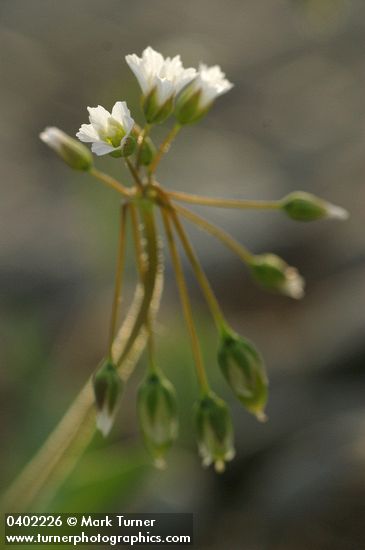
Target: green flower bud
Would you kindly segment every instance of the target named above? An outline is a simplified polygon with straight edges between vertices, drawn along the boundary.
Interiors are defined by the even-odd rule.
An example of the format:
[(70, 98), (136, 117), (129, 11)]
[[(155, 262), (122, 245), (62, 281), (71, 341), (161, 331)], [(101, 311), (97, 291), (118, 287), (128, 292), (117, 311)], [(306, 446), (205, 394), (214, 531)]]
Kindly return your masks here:
[(263, 361), (260, 355), (251, 343), (232, 331), (227, 330), (221, 337), (218, 353), (218, 362), (223, 374), (234, 393), (248, 411), (255, 415), (261, 422), (267, 418), (264, 412), (268, 396), (268, 382)]
[(97, 427), (104, 436), (108, 435), (113, 424), (119, 401), (122, 389), (122, 382), (116, 369), (114, 364), (110, 360), (106, 360), (98, 371), (94, 375), (93, 380), (93, 384), (97, 414), (97, 420), (96, 418)]
[(269, 254), (254, 255), (250, 261), (249, 265), (253, 278), (262, 286), (267, 289), (279, 292), (296, 299), (302, 298), (304, 294), (304, 280), (299, 274), (296, 268), (289, 266), (286, 262), (276, 255), (268, 253)]
[(165, 455), (177, 437), (178, 431), (177, 405), (174, 387), (162, 374), (154, 372), (147, 375), (138, 392), (138, 402), (137, 402), (140, 425), (146, 445), (155, 459), (155, 465), (159, 468), (165, 468)]
[(200, 100), (202, 92), (201, 90), (195, 90), (189, 85), (186, 90), (181, 93), (176, 103), (175, 112), (175, 116), (178, 122), (182, 125), (195, 123), (201, 120), (205, 116), (212, 106), (212, 102), (202, 108), (200, 104)]
[(327, 218), (331, 218), (343, 220), (347, 219), (349, 215), (347, 211), (341, 207), (329, 203), (318, 197), (309, 193), (299, 191), (290, 194), (283, 198), (281, 202), (281, 207), (287, 214), (291, 218), (298, 221), (312, 221)]
[(89, 149), (56, 127), (48, 127), (40, 134), (39, 138), (52, 149), (72, 168), (77, 170), (86, 171), (90, 170), (93, 165), (92, 155)]
[(143, 110), (145, 115), (146, 121), (150, 124), (159, 124), (163, 122), (171, 115), (173, 108), (174, 100), (174, 96), (172, 95), (165, 101), (161, 104), (158, 99), (158, 93), (155, 87), (147, 96), (143, 97), (142, 102)]
[(231, 417), (226, 403), (212, 392), (202, 397), (197, 404), (195, 410), (195, 421), (197, 436), (199, 453), (203, 461), (203, 466), (208, 466), (213, 463), (217, 472), (223, 472), (225, 468), (225, 463), (233, 459), (235, 454), (233, 440), (233, 427)]

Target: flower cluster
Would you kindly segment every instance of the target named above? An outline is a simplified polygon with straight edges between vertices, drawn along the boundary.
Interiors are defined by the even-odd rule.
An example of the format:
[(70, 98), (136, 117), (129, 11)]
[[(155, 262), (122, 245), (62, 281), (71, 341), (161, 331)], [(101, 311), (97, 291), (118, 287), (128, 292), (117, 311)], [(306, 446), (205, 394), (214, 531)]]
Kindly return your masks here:
[[(309, 193), (298, 191), (274, 201), (241, 200), (207, 197), (168, 190), (157, 181), (156, 171), (160, 162), (180, 130), (188, 124), (196, 123), (206, 115), (217, 98), (232, 88), (219, 66), (208, 67), (202, 63), (198, 69), (184, 67), (179, 56), (165, 58), (149, 46), (139, 58), (136, 54), (126, 55), (126, 61), (139, 83), (142, 94), (141, 100), (145, 121), (143, 128), (136, 123), (124, 101), (117, 101), (110, 112), (101, 106), (89, 107), (89, 124), (82, 124), (77, 134), (79, 142), (56, 128), (47, 128), (39, 135), (70, 167), (88, 173), (118, 193), (123, 199), (120, 214), (118, 257), (107, 354), (93, 377), (97, 428), (106, 436), (112, 427), (125, 381), (131, 372), (130, 356), (136, 344), (147, 334), (148, 370), (138, 392), (137, 408), (143, 438), (158, 467), (164, 466), (166, 453), (178, 436), (178, 415), (175, 390), (156, 360), (154, 326), (156, 311), (154, 304), (158, 278), (161, 271), (161, 255), (155, 212), (160, 211), (175, 273), (183, 311), (190, 337), (200, 394), (195, 407), (195, 427), (199, 452), (205, 466), (213, 464), (218, 472), (224, 471), (225, 463), (234, 457), (234, 429), (227, 404), (212, 391), (206, 371), (187, 286), (176, 241), (178, 237), (200, 285), (218, 331), (217, 362), (228, 385), (247, 411), (261, 421), (266, 420), (265, 410), (268, 398), (268, 378), (262, 356), (251, 342), (234, 331), (225, 317), (181, 221), (182, 217), (214, 236), (241, 258), (253, 279), (264, 289), (297, 299), (304, 296), (304, 280), (297, 270), (275, 254), (269, 253), (255, 254), (218, 227), (179, 203), (184, 203), (228, 208), (276, 210), (293, 220), (306, 222), (327, 218), (347, 219), (348, 214), (345, 210)], [(142, 293), (137, 310), (127, 320), (129, 329), (121, 350), (118, 332), (127, 221), (130, 217)], [(98, 156), (106, 155), (124, 160), (130, 172), (132, 184), (126, 185), (94, 167), (92, 154), (81, 142), (91, 144), (91, 152)], [(176, 120), (165, 138), (156, 148), (151, 136), (154, 125), (162, 123), (171, 117)]]

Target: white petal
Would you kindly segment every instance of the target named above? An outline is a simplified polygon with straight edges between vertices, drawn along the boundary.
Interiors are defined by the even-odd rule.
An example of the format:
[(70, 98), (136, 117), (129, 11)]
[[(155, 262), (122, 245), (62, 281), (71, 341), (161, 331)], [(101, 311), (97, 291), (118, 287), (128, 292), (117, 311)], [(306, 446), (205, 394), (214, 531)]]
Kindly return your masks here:
[(132, 54), (125, 57), (127, 63), (137, 79), (140, 86), (143, 94), (146, 95), (150, 92), (150, 81), (149, 74), (146, 70), (146, 67), (142, 63), (142, 59), (138, 58), (136, 54)]
[(108, 435), (113, 425), (114, 420), (114, 416), (110, 415), (106, 408), (103, 409), (103, 410), (97, 413), (96, 420), (96, 424), (97, 428), (103, 435), (105, 437)]
[(98, 106), (94, 108), (90, 107), (87, 108), (89, 113), (89, 118), (90, 122), (94, 127), (97, 131), (102, 130), (106, 127), (109, 116), (110, 118), (110, 113), (102, 106), (98, 105)]
[(100, 141), (92, 143), (92, 149), (91, 147), (92, 152), (99, 156), (101, 156), (109, 153), (119, 148), (120, 147), (116, 148), (111, 145), (101, 141)]
[(44, 131), (39, 134), (40, 139), (45, 143), (50, 146), (50, 147), (55, 148), (60, 144), (62, 139), (65, 134), (59, 129), (55, 127), (47, 127)]
[(79, 132), (76, 135), (80, 141), (85, 142), (91, 142), (98, 141), (99, 139), (98, 133), (92, 125), (93, 124), (82, 124), (81, 128), (80, 126)]
[(175, 92), (175, 88), (172, 82), (168, 80), (165, 78), (158, 78), (156, 82), (156, 91), (157, 99), (160, 105), (162, 106), (167, 100), (173, 96)]
[(326, 205), (326, 209), (327, 217), (330, 218), (342, 220), (347, 220), (349, 217), (349, 212), (340, 206), (334, 205), (327, 203)]
[(121, 124), (126, 134), (129, 134), (133, 128), (134, 124), (134, 119), (130, 116), (130, 112), (125, 101), (121, 102), (119, 100), (114, 106), (112, 110), (112, 116), (115, 120)]

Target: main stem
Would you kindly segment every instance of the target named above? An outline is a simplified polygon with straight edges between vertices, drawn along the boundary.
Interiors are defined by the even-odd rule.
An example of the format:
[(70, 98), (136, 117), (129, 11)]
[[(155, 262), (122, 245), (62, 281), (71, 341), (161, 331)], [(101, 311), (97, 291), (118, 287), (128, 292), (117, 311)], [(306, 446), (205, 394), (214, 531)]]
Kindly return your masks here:
[[(136, 260), (138, 275), (142, 284), (145, 284), (145, 277), (147, 270), (146, 262), (144, 257), (143, 246), (139, 226), (138, 213), (136, 207), (132, 203), (131, 208), (132, 232), (136, 255)], [(149, 365), (150, 371), (155, 371), (156, 366), (155, 363), (155, 346), (153, 330), (153, 321), (150, 312), (148, 312), (146, 321), (147, 335), (147, 342)]]
[[(146, 247), (148, 266), (143, 282), (144, 292), (142, 304), (139, 312), (131, 332), (132, 337), (137, 335), (141, 329), (145, 326), (149, 313), (151, 302), (153, 296), (157, 272), (159, 260), (158, 257), (158, 245), (154, 211), (154, 204), (149, 199), (139, 199), (138, 206), (140, 214), (144, 227), (144, 233), (146, 240)], [(123, 361), (125, 357), (129, 352), (129, 346), (127, 344), (118, 362), (118, 366)]]
[(186, 324), (189, 332), (199, 385), (203, 394), (209, 392), (209, 385), (205, 370), (200, 346), (193, 318), (192, 310), (181, 262), (177, 249), (171, 226), (168, 212), (162, 207), (161, 211), (170, 250), (172, 261), (176, 275), (176, 279), (179, 291)]

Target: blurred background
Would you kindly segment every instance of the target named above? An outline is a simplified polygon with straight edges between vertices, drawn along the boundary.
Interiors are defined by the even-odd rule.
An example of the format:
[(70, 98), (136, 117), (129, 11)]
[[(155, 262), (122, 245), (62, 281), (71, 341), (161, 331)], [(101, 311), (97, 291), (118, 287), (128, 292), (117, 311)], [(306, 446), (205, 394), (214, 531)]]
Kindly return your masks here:
[[(5, 488), (45, 439), (105, 352), (117, 246), (118, 196), (86, 176), (67, 169), (39, 139), (38, 134), (47, 125), (56, 125), (72, 135), (87, 118), (86, 106), (101, 104), (110, 109), (116, 100), (126, 100), (140, 122), (139, 87), (124, 61), (126, 53), (139, 53), (149, 44), (167, 56), (180, 53), (186, 66), (219, 63), (235, 86), (199, 125), (184, 130), (159, 170), (160, 181), (169, 188), (218, 196), (274, 200), (295, 189), (310, 191), (350, 210), (349, 222), (294, 223), (275, 213), (197, 209), (256, 252), (274, 251), (299, 268), (307, 282), (306, 298), (300, 303), (256, 289), (240, 262), (210, 237), (188, 228), (216, 292), (233, 327), (256, 343), (266, 359), (271, 385), (268, 424), (260, 425), (235, 402), (220, 376), (215, 360), (216, 334), (201, 295), (187, 269), (206, 362), (214, 389), (229, 401), (235, 422), (237, 456), (221, 477), (201, 468), (192, 429), (191, 410), (197, 391), (190, 351), (169, 261), (158, 329), (158, 360), (179, 391), (181, 434), (165, 472), (155, 471), (138, 435), (134, 398), (145, 367), (144, 356), (126, 389), (116, 426), (106, 443), (99, 435), (60, 491), (47, 505), (47, 510), (108, 512), (195, 512), (196, 548), (262, 550), (359, 550), (365, 547), (365, 394), (364, 357), (365, 288), (364, 175), (365, 4), (360, 0), (194, 0), (176, 1), (76, 0), (0, 0), (0, 136), (1, 144), (0, 259), (1, 303), (0, 318), (1, 488)], [(98, 166), (118, 177), (127, 176), (114, 159), (98, 159)], [(131, 249), (126, 296), (133, 292), (134, 273)]]

